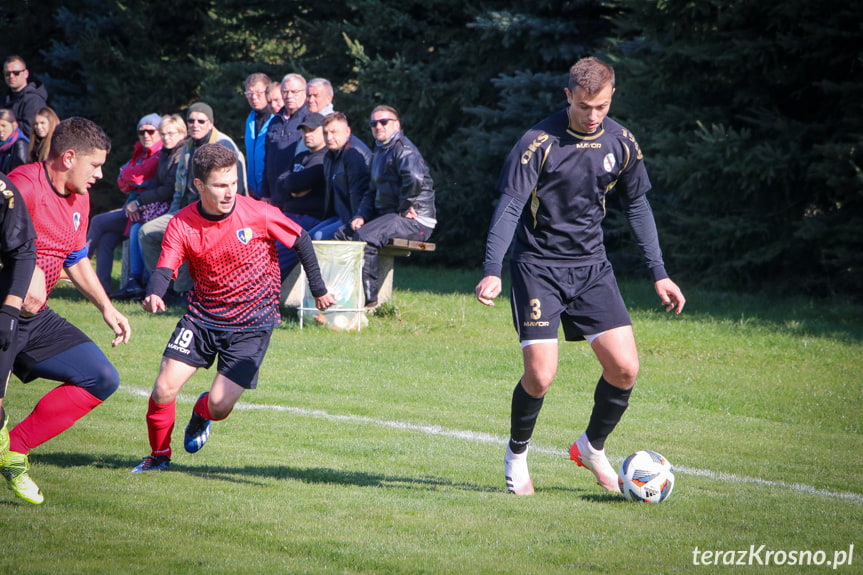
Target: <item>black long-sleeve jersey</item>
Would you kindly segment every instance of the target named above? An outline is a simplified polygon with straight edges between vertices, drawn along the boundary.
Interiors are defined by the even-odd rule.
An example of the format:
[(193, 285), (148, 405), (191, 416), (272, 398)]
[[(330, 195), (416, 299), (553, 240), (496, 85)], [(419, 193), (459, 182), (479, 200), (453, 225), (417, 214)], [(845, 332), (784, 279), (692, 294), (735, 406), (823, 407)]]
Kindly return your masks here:
[(645, 195), (651, 187), (640, 149), (634, 137), (625, 127), (606, 117), (596, 134), (580, 134), (570, 129), (568, 115), (565, 109), (543, 120), (524, 134), (508, 156), (497, 184), (501, 199), (493, 217), (487, 243), (484, 275), (500, 276), (503, 258), (515, 234), (512, 261), (554, 266), (577, 267), (600, 263), (606, 259), (601, 223), (605, 215), (605, 196), (614, 188), (623, 200), (626, 215), (655, 280), (667, 277), (659, 247), (654, 219)]
[(4, 175), (0, 173), (0, 260), (2, 264), (0, 271), (0, 305), (7, 294), (15, 295), (24, 298), (30, 284), (36, 260), (35, 230), (27, 208), (19, 192), (12, 182)]

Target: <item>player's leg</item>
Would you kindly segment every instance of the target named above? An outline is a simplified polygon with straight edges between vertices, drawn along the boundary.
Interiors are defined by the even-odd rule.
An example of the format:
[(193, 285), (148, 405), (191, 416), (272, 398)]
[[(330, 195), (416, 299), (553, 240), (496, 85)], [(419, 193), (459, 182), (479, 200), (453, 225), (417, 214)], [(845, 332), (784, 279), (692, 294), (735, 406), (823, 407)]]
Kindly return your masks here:
[(3, 406), (3, 401), (5, 397), (11, 373), (12, 361), (14, 358), (15, 349), (8, 349), (4, 351), (0, 351), (0, 467), (9, 449), (9, 444), (8, 417)]
[(184, 447), (190, 454), (200, 450), (208, 440), (212, 421), (218, 421), (227, 418), (244, 391), (256, 388), (260, 366), (265, 356), (270, 341), (271, 331), (238, 333), (224, 332), (214, 335), (220, 349), (216, 376), (209, 392), (202, 394), (196, 403), (184, 436)]
[(509, 491), (518, 495), (530, 495), (534, 491), (526, 461), (529, 444), (546, 394), (555, 376), (558, 358), (558, 344), (556, 340), (523, 342), (524, 373), (513, 392), (511, 406), (511, 422), (510, 437), (504, 459), (506, 484)]
[(163, 356), (160, 366), (160, 370), (149, 399), (146, 420), (149, 444), (151, 448), (151, 453), (143, 459), (141, 463), (133, 469), (131, 473), (142, 473), (152, 471), (163, 471), (169, 469), (171, 458), (171, 436), (174, 428), (176, 417), (176, 397), (184, 385), (194, 374), (198, 368), (173, 358)]
[(619, 492), (616, 472), (608, 461), (604, 448), (606, 440), (621, 419), (628, 406), (631, 390), (634, 385), (639, 366), (637, 352), (631, 326), (624, 326), (604, 332), (592, 341), (591, 345), (603, 368), (603, 374), (598, 381), (594, 394), (594, 405), (587, 428), (571, 448), (571, 458), (594, 473), (599, 484), (608, 491)]
[(512, 283), (511, 303), (514, 325), (521, 341), (524, 366), (524, 371), (512, 394), (510, 439), (504, 457), (506, 483), (509, 491), (519, 495), (533, 494), (533, 487), (526, 460), (530, 441), (546, 394), (556, 375), (558, 360), (557, 332), (559, 324), (559, 314), (563, 307), (555, 286), (554, 272), (545, 268), (514, 263), (511, 267)]
[(119, 373), (96, 344), (91, 341), (76, 346), (37, 363), (29, 369), (30, 379), (40, 378), (64, 382), (49, 392), (37, 403), (31, 414), (15, 427), (10, 434), (10, 449), (17, 452), (26, 453), (70, 428), (78, 420), (110, 397), (119, 385)]
[(628, 400), (638, 372), (639, 364), (631, 323), (610, 266), (604, 264), (585, 270), (585, 290), (574, 303), (572, 309), (574, 327), (564, 321), (564, 329), (578, 329), (589, 342), (604, 370), (594, 391), (594, 404), (587, 429), (572, 446), (570, 452), (571, 459), (593, 472), (599, 484), (608, 491), (619, 492), (617, 474), (609, 462), (604, 449), (606, 440), (622, 417), (628, 405)]
[[(119, 375), (114, 367), (94, 342), (87, 342), (43, 360), (29, 367), (29, 379), (41, 378), (65, 382), (43, 396), (31, 413), (10, 432), (10, 450), (0, 470), (15, 493), (33, 503), (41, 503), (42, 495), (29, 478), (29, 451), (62, 433), (71, 427), (80, 419), (106, 400), (119, 386)], [(60, 333), (56, 336), (62, 338), (64, 334)]]
[(216, 346), (211, 333), (193, 323), (188, 317), (184, 316), (178, 322), (165, 347), (158, 374), (150, 397), (146, 419), (151, 453), (131, 472), (136, 473), (167, 470), (170, 464), (171, 451), (171, 435), (176, 421), (176, 397), (186, 383), (199, 368), (210, 368), (216, 356)]
[(200, 450), (208, 440), (212, 421), (220, 421), (228, 417), (244, 390), (241, 386), (219, 373), (215, 378), (210, 391), (202, 394), (198, 397), (184, 435), (184, 446), (187, 452), (194, 453)]

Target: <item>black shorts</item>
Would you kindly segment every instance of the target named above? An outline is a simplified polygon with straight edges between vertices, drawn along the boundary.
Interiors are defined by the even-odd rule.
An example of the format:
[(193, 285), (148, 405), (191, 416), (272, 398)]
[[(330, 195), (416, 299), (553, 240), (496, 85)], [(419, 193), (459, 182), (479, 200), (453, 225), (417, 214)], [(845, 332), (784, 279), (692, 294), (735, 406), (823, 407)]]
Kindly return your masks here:
[(619, 327), (632, 324), (618, 287), (611, 264), (607, 262), (583, 267), (555, 267), (511, 262), (512, 293), (511, 302), (514, 326), (519, 335), (520, 341), (557, 339), (559, 326), (563, 325), (566, 341), (575, 341)]
[(93, 341), (78, 328), (48, 307), (34, 316), (20, 319), (15, 345), (15, 355), (13, 371), (24, 384), (38, 377), (30, 373), (33, 366), (81, 344)]
[(260, 365), (265, 357), (272, 331), (237, 332), (210, 330), (194, 323), (185, 315), (178, 323), (164, 352), (163, 356), (197, 368), (210, 368), (218, 354), (217, 372), (246, 389), (256, 389)]

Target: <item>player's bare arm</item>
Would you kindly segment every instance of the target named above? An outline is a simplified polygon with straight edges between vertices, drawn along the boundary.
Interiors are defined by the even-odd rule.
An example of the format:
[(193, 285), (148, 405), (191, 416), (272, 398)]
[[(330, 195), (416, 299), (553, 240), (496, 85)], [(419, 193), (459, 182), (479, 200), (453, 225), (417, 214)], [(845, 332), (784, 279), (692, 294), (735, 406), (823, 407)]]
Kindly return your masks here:
[(493, 301), (502, 291), (502, 285), (501, 278), (496, 276), (484, 276), (476, 287), (476, 296), (478, 301), (488, 306), (493, 306), (495, 305)]
[(676, 308), (675, 314), (681, 314), (686, 301), (679, 287), (669, 278), (665, 278), (655, 282), (655, 289), (668, 313)]
[(37, 265), (34, 270), (28, 290), (21, 307), (21, 317), (29, 317), (38, 312), (45, 303), (47, 298), (45, 279), (44, 273)]
[(79, 291), (101, 311), (105, 322), (114, 332), (115, 336), (112, 342), (112, 348), (122, 343), (128, 343), (131, 335), (131, 329), (128, 319), (114, 307), (98, 279), (89, 258), (83, 258), (72, 266), (64, 268), (69, 278)]

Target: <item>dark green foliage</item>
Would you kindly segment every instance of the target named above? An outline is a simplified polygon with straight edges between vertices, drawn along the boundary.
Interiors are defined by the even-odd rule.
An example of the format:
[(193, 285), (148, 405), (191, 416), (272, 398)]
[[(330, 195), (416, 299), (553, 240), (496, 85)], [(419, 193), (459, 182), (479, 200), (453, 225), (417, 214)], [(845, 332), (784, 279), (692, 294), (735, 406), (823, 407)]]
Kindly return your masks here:
[[(781, 2), (597, 0), (486, 1), (350, 0), (340, 3), (263, 0), (178, 0), (173, 2), (100, 0), (12, 0), (0, 6), (1, 54), (20, 53), (49, 90), (51, 103), (62, 117), (80, 113), (101, 123), (114, 142), (101, 190), (93, 194), (94, 213), (121, 205), (123, 198), (112, 183), (136, 140), (135, 123), (143, 114), (181, 112), (194, 101), (205, 100), (214, 107), (217, 127), (242, 145), (243, 121), (249, 111), (241, 83), (250, 72), (266, 72), (275, 81), (288, 72), (330, 78), (336, 89), (335, 107), (348, 115), (355, 134), (372, 144), (366, 121), (373, 106), (386, 102), (400, 110), (405, 132), (419, 147), (430, 166), (438, 196), (438, 252), (423, 255), (423, 261), (478, 267), (483, 258), (485, 236), (497, 196), (494, 188), (503, 159), (519, 136), (533, 124), (565, 104), (563, 90), (569, 65), (582, 56), (600, 53), (616, 66), (618, 83), (611, 115), (632, 129), (640, 141), (654, 186), (651, 197), (668, 266), (673, 277), (753, 289), (773, 286), (796, 292), (853, 294), (863, 292), (863, 181), (861, 174), (863, 3), (805, 0)], [(638, 258), (612, 194), (604, 232), (616, 263)]]
[(863, 260), (860, 163), (863, 114), (861, 107), (861, 61), (863, 4), (802, 0), (777, 3), (652, 1), (622, 1), (628, 11), (618, 20), (620, 36), (640, 38), (619, 47), (617, 113), (626, 116), (642, 142), (655, 188), (653, 196), (666, 256), (673, 273), (748, 289), (771, 286), (794, 291), (859, 293), (863, 285)]

